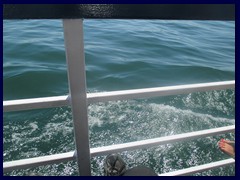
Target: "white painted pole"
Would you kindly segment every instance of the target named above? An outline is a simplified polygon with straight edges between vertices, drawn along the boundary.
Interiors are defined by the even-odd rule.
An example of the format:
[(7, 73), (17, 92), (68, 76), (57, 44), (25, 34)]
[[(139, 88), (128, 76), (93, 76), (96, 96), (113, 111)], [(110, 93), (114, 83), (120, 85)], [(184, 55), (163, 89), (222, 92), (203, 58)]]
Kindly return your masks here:
[(85, 63), (84, 49), (83, 28), (83, 19), (63, 19), (64, 32), (64, 36), (66, 52), (66, 56), (68, 68), (68, 76), (69, 88), (71, 100), (71, 104), (73, 119), (74, 130), (75, 138), (75, 142), (77, 153), (77, 160), (79, 168), (79, 172), (81, 176), (87, 176), (91, 175), (90, 153), (89, 144), (89, 129), (88, 125), (87, 104), (86, 86)]

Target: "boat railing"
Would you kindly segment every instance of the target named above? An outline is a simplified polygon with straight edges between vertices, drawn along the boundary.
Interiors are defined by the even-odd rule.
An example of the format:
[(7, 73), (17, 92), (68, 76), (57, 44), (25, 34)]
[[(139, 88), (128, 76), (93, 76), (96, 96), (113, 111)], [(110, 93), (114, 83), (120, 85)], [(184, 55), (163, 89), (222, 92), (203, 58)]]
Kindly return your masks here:
[[(87, 98), (88, 104), (107, 101), (120, 100), (141, 98), (160, 97), (158, 96), (175, 95), (203, 91), (216, 90), (231, 89), (235, 88), (235, 81), (227, 81), (223, 82), (205, 83), (197, 84), (163, 87), (142, 89), (130, 90), (107, 92), (97, 93), (93, 93), (87, 94)], [(91, 157), (98, 156), (106, 155), (112, 153), (149, 147), (184, 141), (216, 135), (234, 132), (236, 126), (233, 125), (229, 126), (211, 129), (180, 134), (170, 136), (151, 139), (127, 143), (108, 146), (96, 148), (90, 148)], [(45, 108), (49, 108), (65, 106), (70, 106), (70, 96), (59, 96), (55, 97), (49, 97), (43, 98), (27, 99), (8, 101), (4, 101), (3, 104), (4, 112), (36, 109)], [(58, 154), (20, 160), (9, 162), (4, 162), (4, 172), (6, 172), (21, 168), (27, 168), (50, 164), (63, 162), (73, 160), (75, 160), (76, 152), (72, 150), (72, 152)], [(186, 169), (186, 171), (178, 171), (174, 174), (173, 172), (164, 174), (165, 175), (186, 175), (186, 172), (190, 173), (190, 172), (194, 173), (199, 172), (210, 168), (215, 168), (220, 166), (233, 164), (235, 161), (231, 159), (221, 161), (198, 167), (197, 171), (195, 166), (193, 172), (192, 169)]]
[[(52, 6), (20, 5), (4, 5), (4, 15), (5, 19), (24, 19), (28, 18), (39, 19), (44, 19), (47, 13), (47, 18), (59, 18), (63, 19), (64, 36), (68, 76), (69, 91), (69, 95), (62, 96), (3, 101), (3, 111), (6, 112), (58, 107), (65, 106), (70, 106), (72, 111), (74, 134), (76, 150), (71, 152), (50, 155), (12, 161), (7, 162), (3, 162), (3, 172), (5, 173), (16, 169), (31, 168), (39, 166), (76, 160), (78, 164), (79, 175), (91, 175), (91, 166), (90, 157), (106, 155), (110, 153), (134, 150), (141, 148), (147, 148), (172, 143), (190, 140), (222, 134), (235, 132), (235, 125), (197, 131), (138, 141), (94, 148), (90, 148), (88, 126), (88, 117), (87, 108), (89, 104), (100, 102), (145, 98), (174, 95), (217, 90), (231, 89), (235, 89), (235, 81), (228, 81), (204, 83), (163, 87), (129, 90), (107, 92), (91, 93), (86, 92), (87, 87), (86, 85), (85, 64), (83, 34), (83, 18), (124, 18), (137, 19), (145, 17), (152, 19), (207, 19), (220, 20), (234, 20), (234, 6), (230, 5), (215, 6), (213, 5), (196, 6), (192, 5), (185, 6), (175, 5), (156, 5), (144, 7), (145, 6), (131, 6), (125, 5), (121, 6), (101, 6), (97, 8), (93, 5), (82, 5), (77, 8), (73, 5), (68, 6), (63, 8), (74, 10), (66, 13), (64, 18), (64, 12), (61, 6)], [(165, 176), (187, 175), (211, 169), (233, 164), (236, 162), (233, 158), (228, 159), (188, 168), (158, 175)], [(183, 13), (177, 12), (177, 16), (171, 18), (166, 13), (166, 9), (179, 8), (192, 8), (199, 9), (199, 7), (205, 8), (216, 9), (212, 15), (205, 12), (194, 14)], [(127, 8), (143, 12), (143, 16), (130, 11)], [(107, 7), (113, 12), (117, 10), (117, 14), (112, 13), (108, 14), (105, 12)], [(39, 10), (39, 8), (48, 8), (49, 12)], [(38, 8), (37, 14), (35, 13), (34, 8)], [(159, 11), (163, 7), (165, 11)]]

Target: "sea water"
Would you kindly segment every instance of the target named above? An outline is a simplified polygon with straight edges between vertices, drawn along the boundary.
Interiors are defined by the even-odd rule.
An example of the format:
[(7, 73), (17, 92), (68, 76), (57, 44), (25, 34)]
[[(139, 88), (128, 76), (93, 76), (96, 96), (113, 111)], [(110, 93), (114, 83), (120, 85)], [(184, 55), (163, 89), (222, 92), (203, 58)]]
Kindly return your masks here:
[[(88, 93), (143, 88), (199, 83), (235, 80), (235, 21), (206, 21), (144, 20), (84, 20), (84, 38), (87, 86)], [(90, 148), (135, 141), (231, 125), (235, 124), (235, 90), (227, 90), (202, 92), (146, 99), (115, 101), (88, 105), (88, 113), (90, 144)], [(67, 69), (63, 33), (62, 20), (3, 20), (3, 100), (9, 100), (67, 95), (68, 91)], [(45, 109), (3, 113), (3, 162), (73, 151), (75, 147), (72, 117), (70, 107), (61, 107)], [(227, 134), (164, 145), (131, 151), (126, 151), (119, 153), (127, 163), (127, 169), (141, 164), (150, 167), (157, 173), (163, 173), (230, 158), (218, 150), (217, 143), (221, 138), (235, 139), (234, 133)], [(27, 175), (31, 172), (43, 175), (78, 175), (77, 164), (74, 160), (69, 162), (13, 171), (3, 175)], [(235, 165), (229, 166), (194, 174), (194, 176), (206, 175), (210, 176), (235, 175)], [(103, 164), (105, 156), (91, 158), (92, 175), (103, 175)]]

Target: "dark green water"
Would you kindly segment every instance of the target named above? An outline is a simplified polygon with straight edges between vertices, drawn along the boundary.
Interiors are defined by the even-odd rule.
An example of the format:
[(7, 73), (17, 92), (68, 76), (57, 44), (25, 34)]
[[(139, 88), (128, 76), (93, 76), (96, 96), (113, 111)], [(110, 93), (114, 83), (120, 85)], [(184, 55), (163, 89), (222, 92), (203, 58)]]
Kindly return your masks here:
[[(97, 92), (185, 84), (231, 80), (235, 80), (235, 22), (205, 21), (164, 21), (156, 20), (152, 21), (134, 20), (84, 20), (86, 69), (88, 92)], [(132, 100), (93, 104), (88, 107), (89, 118), (90, 146), (96, 147), (170, 135), (225, 126), (235, 124), (235, 90), (223, 90), (140, 100)], [(65, 56), (62, 23), (56, 20), (31, 20), (17, 21), (3, 21), (3, 99), (7, 100), (64, 95), (68, 94), (68, 87)], [(69, 107), (7, 113), (3, 113), (3, 154), (4, 162), (9, 161), (71, 151), (75, 150), (71, 111)], [(220, 138), (235, 139), (235, 134), (228, 134), (160, 146), (152, 148), (125, 152), (121, 153), (129, 168), (141, 164), (151, 167), (158, 173), (162, 173), (229, 158), (218, 150), (217, 143)], [(14, 171), (4, 175), (27, 175), (30, 171), (46, 175), (78, 175), (76, 162), (70, 162), (23, 170)], [(235, 165), (195, 174), (196, 175), (220, 176), (224, 175), (229, 176), (235, 175)], [(102, 175), (103, 161), (105, 157), (92, 158), (92, 175)]]

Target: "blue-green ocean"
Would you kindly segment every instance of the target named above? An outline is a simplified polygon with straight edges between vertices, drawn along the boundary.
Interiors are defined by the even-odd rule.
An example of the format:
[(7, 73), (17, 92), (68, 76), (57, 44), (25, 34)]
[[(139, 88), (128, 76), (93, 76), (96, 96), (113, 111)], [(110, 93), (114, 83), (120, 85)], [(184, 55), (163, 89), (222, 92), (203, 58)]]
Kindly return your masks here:
[[(235, 80), (235, 21), (199, 21), (135, 20), (84, 20), (84, 38), (87, 84), (88, 93), (132, 89), (168, 86), (186, 84)], [(88, 112), (90, 143), (91, 148), (189, 132), (194, 131), (220, 127), (235, 124), (235, 90), (223, 90), (162, 97), (147, 99), (129, 100), (92, 104), (88, 106)], [(68, 83), (62, 20), (3, 20), (3, 96), (4, 100), (57, 96), (68, 95)], [(3, 113), (3, 162), (72, 151), (75, 149), (72, 117), (70, 107), (53, 108), (37, 110)], [(128, 168), (141, 164), (151, 168), (158, 173), (163, 173), (230, 158), (218, 150), (217, 143), (221, 137), (235, 141), (235, 133), (204, 138), (132, 151), (125, 151), (120, 154), (126, 162)], [(12, 171), (3, 175), (28, 175), (32, 172), (42, 175), (57, 176), (73, 176), (78, 175), (77, 164), (74, 160), (70, 162), (50, 165), (29, 169)], [(233, 165), (195, 174), (192, 176), (235, 176), (235, 166)], [(105, 156), (91, 158), (92, 174), (98, 176), (103, 175), (103, 164)]]

